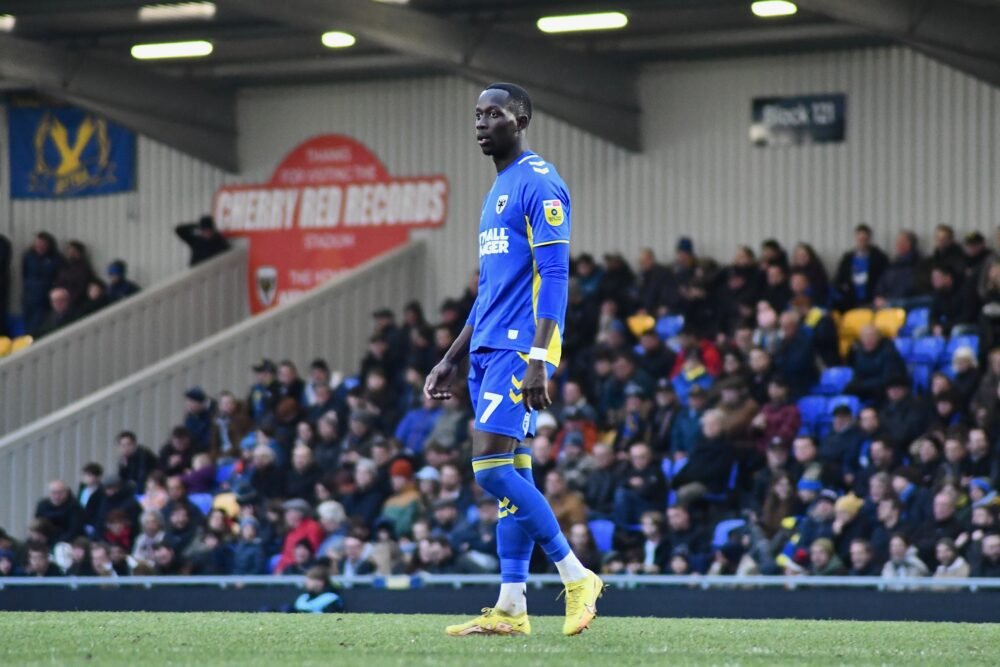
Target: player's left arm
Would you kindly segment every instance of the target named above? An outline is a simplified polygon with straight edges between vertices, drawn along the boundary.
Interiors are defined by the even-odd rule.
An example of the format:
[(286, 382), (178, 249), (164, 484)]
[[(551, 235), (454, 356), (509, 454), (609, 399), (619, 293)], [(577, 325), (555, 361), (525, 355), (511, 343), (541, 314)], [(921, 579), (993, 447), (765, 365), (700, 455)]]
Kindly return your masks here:
[(547, 377), (545, 358), (559, 320), (566, 314), (569, 268), (569, 199), (566, 190), (549, 181), (538, 180), (528, 187), (525, 200), (527, 223), (531, 229), (535, 265), (541, 280), (537, 300), (535, 336), (523, 386), (524, 404), (526, 409), (543, 410), (553, 403), (547, 392)]

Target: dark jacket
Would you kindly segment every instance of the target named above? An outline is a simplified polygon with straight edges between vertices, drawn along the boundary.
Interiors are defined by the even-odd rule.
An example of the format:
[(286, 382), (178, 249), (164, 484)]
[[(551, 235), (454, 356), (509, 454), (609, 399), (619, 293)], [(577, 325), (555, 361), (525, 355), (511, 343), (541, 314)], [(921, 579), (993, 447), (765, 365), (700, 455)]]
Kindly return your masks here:
[(943, 333), (946, 337), (954, 326), (964, 323), (966, 314), (964, 306), (963, 296), (961, 288), (955, 285), (950, 289), (933, 291), (929, 315), (929, 324), (932, 328), (939, 325), (943, 328)]
[(144, 491), (147, 478), (152, 472), (158, 469), (159, 463), (155, 454), (144, 446), (138, 446), (135, 453), (129, 458), (123, 458), (119, 460), (118, 473), (123, 482), (131, 482), (134, 488), (139, 492)]
[(59, 270), (53, 283), (53, 287), (65, 288), (69, 293), (71, 301), (74, 307), (78, 307), (83, 301), (86, 296), (88, 285), (93, 281), (98, 279), (89, 261), (83, 258), (65, 261)]
[(39, 307), (43, 310), (48, 310), (49, 294), (54, 285), (56, 277), (63, 264), (63, 257), (54, 249), (45, 255), (39, 255), (33, 249), (27, 251), (22, 258), (22, 304), (27, 307)]
[(851, 353), (851, 365), (854, 371), (854, 375), (850, 387), (855, 387), (859, 390), (880, 396), (884, 393), (885, 384), (892, 376), (906, 374), (906, 367), (897, 349), (891, 340), (882, 339), (872, 351), (867, 351), (859, 344), (855, 345)]
[(322, 479), (323, 471), (317, 464), (313, 463), (305, 470), (300, 472), (291, 467), (286, 474), (285, 487), (285, 493), (288, 498), (301, 498), (306, 500), (311, 504), (315, 503), (315, 485)]
[(619, 476), (613, 467), (605, 469), (595, 469), (588, 475), (584, 492), (585, 501), (592, 512), (604, 515), (611, 515), (613, 511), (615, 490), (618, 486)]
[(915, 253), (911, 253), (904, 256), (898, 256), (893, 259), (876, 285), (874, 295), (889, 300), (897, 300), (906, 299), (920, 294), (921, 284), (918, 274), (920, 264), (920, 257)]
[(849, 465), (849, 461), (856, 455), (859, 447), (866, 437), (863, 431), (857, 426), (853, 424), (839, 433), (832, 430), (821, 441), (818, 453), (819, 459), (826, 464), (831, 464), (841, 468)]
[(674, 485), (678, 486), (693, 482), (700, 482), (708, 488), (709, 492), (718, 493), (726, 490), (730, 475), (734, 456), (731, 444), (720, 438), (710, 439), (701, 436), (697, 442), (688, 459), (686, 464), (674, 478)]
[(82, 535), (85, 518), (84, 512), (75, 498), (71, 493), (69, 499), (61, 505), (55, 505), (47, 498), (40, 500), (36, 507), (35, 518), (45, 518), (53, 525), (52, 543), (63, 542), (70, 542), (75, 538)]
[(142, 289), (137, 284), (124, 278), (122, 278), (112, 283), (109, 283), (106, 291), (106, 298), (108, 303), (114, 303), (118, 301), (134, 295)]
[(241, 540), (232, 547), (232, 575), (254, 575), (267, 574), (267, 557), (261, 540), (258, 538), (250, 542)]
[(174, 229), (177, 236), (191, 248), (190, 266), (194, 266), (228, 250), (230, 245), (227, 239), (217, 232), (210, 237), (204, 237), (198, 234), (198, 223), (180, 224)]
[(834, 279), (834, 288), (837, 292), (837, 305), (844, 310), (869, 303), (873, 300), (875, 293), (875, 288), (889, 264), (888, 258), (882, 250), (873, 244), (869, 249), (867, 275), (865, 276), (860, 298), (858, 297), (854, 275), (854, 250), (848, 251), (841, 257)]
[(887, 401), (879, 412), (879, 421), (882, 432), (898, 448), (906, 448), (915, 440), (926, 431), (930, 407), (921, 399), (911, 394), (907, 395), (897, 402)]
[(805, 330), (799, 329), (794, 336), (781, 340), (772, 358), (773, 367), (787, 379), (792, 399), (797, 399), (807, 394), (819, 379), (819, 371), (817, 366), (811, 337)]
[[(625, 468), (619, 480), (620, 487), (626, 489), (653, 506), (658, 507), (665, 507), (667, 484), (662, 470), (659, 465), (654, 462), (642, 470), (637, 469), (630, 465)], [(643, 482), (637, 487), (632, 485), (630, 481), (635, 478), (639, 478)]]
[[(193, 447), (183, 452), (180, 451), (174, 447), (173, 443), (168, 441), (160, 450), (159, 459), (160, 468), (167, 476), (180, 475), (190, 468), (194, 452)], [(180, 455), (181, 459), (180, 463), (172, 466), (169, 461), (176, 454)]]

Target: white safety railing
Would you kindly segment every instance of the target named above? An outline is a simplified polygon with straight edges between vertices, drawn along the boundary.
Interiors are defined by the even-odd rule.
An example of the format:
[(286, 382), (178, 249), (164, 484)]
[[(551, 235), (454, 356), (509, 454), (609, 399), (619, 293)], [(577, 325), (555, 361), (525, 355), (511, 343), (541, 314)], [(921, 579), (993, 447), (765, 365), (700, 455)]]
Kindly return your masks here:
[[(892, 578), (845, 576), (772, 576), (628, 575), (601, 575), (605, 584), (618, 588), (657, 587), (713, 589), (751, 588), (812, 589), (871, 589), (883, 591), (955, 591), (1000, 590), (1000, 578)], [(150, 588), (165, 586), (208, 586), (224, 588), (232, 586), (302, 586), (304, 576), (259, 575), (255, 576), (172, 576), (100, 577), (0, 578), (0, 588), (41, 586), (74, 588), (115, 585)], [(445, 575), (418, 574), (414, 575), (331, 577), (332, 581), (346, 588), (367, 586), (392, 587), (393, 580), (409, 580), (410, 587), (433, 586), (460, 587), (478, 585), (496, 585), (500, 583), (500, 575)], [(530, 584), (537, 587), (562, 585), (558, 575), (531, 575)]]
[(247, 250), (243, 243), (231, 251), (81, 320), (36, 342), (28, 348), (0, 360), (0, 436), (45, 416), (192, 344), (248, 317), (247, 281)]
[(23, 535), (34, 508), (50, 480), (63, 479), (74, 485), (82, 466), (91, 460), (113, 469), (116, 464), (115, 435), (125, 428), (136, 432), (142, 442), (157, 450), (167, 438), (170, 429), (183, 420), (183, 392), (192, 385), (199, 385), (212, 394), (227, 388), (241, 394), (252, 382), (251, 364), (263, 357), (289, 358), (304, 364), (316, 357), (326, 357), (332, 366), (352, 373), (357, 367), (372, 329), (371, 310), (383, 305), (398, 310), (409, 300), (424, 298), (425, 247), (418, 241), (385, 255), (356, 270), (336, 278), (296, 300), (229, 328), (0, 439), (0, 524), (15, 535)]

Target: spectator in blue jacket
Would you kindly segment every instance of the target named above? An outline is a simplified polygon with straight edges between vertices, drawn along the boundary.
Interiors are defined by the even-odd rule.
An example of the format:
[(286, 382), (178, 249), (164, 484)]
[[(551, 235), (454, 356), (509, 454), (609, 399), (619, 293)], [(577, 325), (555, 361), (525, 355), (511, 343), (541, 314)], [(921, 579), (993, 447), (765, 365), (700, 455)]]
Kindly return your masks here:
[(799, 314), (794, 311), (785, 311), (780, 317), (781, 338), (772, 356), (772, 364), (775, 370), (789, 380), (790, 399), (796, 400), (807, 394), (820, 378), (811, 337), (802, 327)]
[(852, 381), (846, 387), (844, 393), (856, 395), (864, 401), (870, 401), (880, 404), (884, 398), (884, 389), (890, 378), (907, 373), (905, 364), (896, 347), (891, 340), (885, 339), (874, 326), (869, 325), (863, 328), (858, 341), (851, 350), (850, 359), (854, 373)]
[(707, 392), (701, 386), (697, 385), (691, 388), (688, 398), (688, 404), (678, 412), (671, 427), (670, 442), (670, 453), (675, 461), (684, 458), (690, 453), (701, 434), (701, 418), (705, 411), (708, 403)]
[(140, 287), (135, 283), (127, 279), (127, 265), (125, 261), (120, 259), (115, 259), (108, 265), (107, 270), (108, 281), (105, 296), (107, 303), (114, 303), (128, 297), (132, 296), (140, 291)]
[(54, 286), (56, 277), (64, 262), (62, 255), (59, 253), (55, 238), (49, 232), (38, 232), (32, 246), (22, 257), (22, 313), (26, 330), (32, 333), (40, 328), (50, 308), (50, 293)]
[(310, 568), (306, 573), (305, 584), (306, 591), (297, 597), (293, 606), (294, 612), (303, 613), (329, 613), (342, 612), (344, 608), (343, 599), (334, 590), (330, 582), (330, 574), (326, 567), (319, 566)]
[(425, 444), (436, 422), (443, 412), (440, 402), (425, 397), (421, 406), (408, 411), (398, 425), (395, 431), (395, 437), (402, 445), (404, 450), (408, 450), (418, 455), (422, 453)]
[(259, 523), (255, 517), (245, 517), (240, 522), (240, 536), (238, 540), (233, 546), (233, 554), (232, 575), (256, 575), (267, 574), (267, 558), (262, 541), (258, 535)]

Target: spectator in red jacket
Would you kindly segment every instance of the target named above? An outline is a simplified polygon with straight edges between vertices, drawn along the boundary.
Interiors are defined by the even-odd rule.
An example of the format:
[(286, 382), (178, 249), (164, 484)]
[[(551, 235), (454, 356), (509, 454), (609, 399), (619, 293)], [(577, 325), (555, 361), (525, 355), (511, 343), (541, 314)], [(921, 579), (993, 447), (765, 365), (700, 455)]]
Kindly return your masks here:
[(305, 540), (309, 542), (314, 552), (319, 546), (323, 538), (323, 530), (319, 523), (311, 518), (311, 508), (308, 502), (302, 499), (291, 499), (282, 504), (285, 515), (285, 522), (288, 528), (288, 532), (285, 537), (281, 556), (276, 569), (277, 574), (283, 573), (284, 569), (295, 563), (295, 548), (300, 541)]
[(764, 406), (751, 423), (752, 432), (757, 435), (756, 449), (762, 456), (766, 451), (767, 445), (776, 438), (780, 438), (783, 442), (791, 442), (800, 430), (801, 420), (797, 405), (789, 401), (789, 388), (787, 380), (780, 376), (774, 376), (768, 386), (769, 402)]
[(695, 329), (686, 325), (679, 335), (680, 351), (677, 355), (670, 376), (675, 377), (683, 370), (686, 350), (695, 349), (700, 352), (702, 362), (710, 375), (716, 378), (722, 371), (722, 359), (718, 349), (710, 340), (700, 337)]

